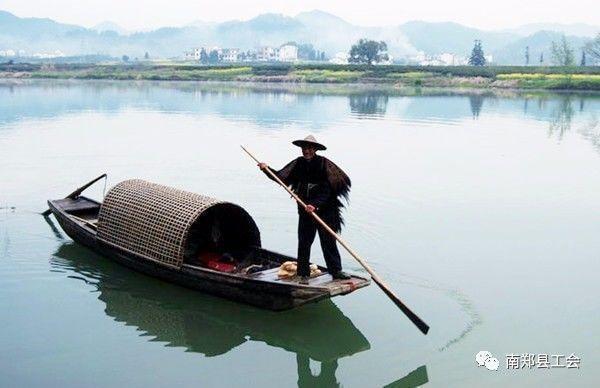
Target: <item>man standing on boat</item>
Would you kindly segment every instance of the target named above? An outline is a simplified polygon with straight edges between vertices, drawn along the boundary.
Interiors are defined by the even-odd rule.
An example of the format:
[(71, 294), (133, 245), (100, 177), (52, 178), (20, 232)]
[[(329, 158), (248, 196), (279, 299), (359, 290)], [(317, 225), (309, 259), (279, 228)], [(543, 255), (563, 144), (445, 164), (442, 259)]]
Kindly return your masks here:
[[(279, 171), (272, 170), (286, 185), (291, 186), (293, 191), (307, 204), (306, 208), (298, 205), (299, 218), (298, 229), (298, 261), (297, 274), (306, 282), (310, 274), (309, 262), (311, 246), (318, 231), (320, 241), (327, 267), (330, 274), (336, 279), (350, 279), (349, 275), (342, 271), (341, 259), (336, 243), (336, 239), (317, 223), (309, 213), (315, 212), (338, 234), (343, 223), (341, 212), (343, 205), (340, 196), (347, 200), (351, 184), (349, 177), (336, 165), (326, 158), (315, 153), (320, 150), (326, 150), (325, 146), (320, 143), (310, 134), (304, 140), (296, 140), (291, 143), (302, 149), (302, 156), (293, 160)], [(268, 166), (264, 163), (258, 163), (259, 168), (271, 179), (275, 180), (265, 171)]]

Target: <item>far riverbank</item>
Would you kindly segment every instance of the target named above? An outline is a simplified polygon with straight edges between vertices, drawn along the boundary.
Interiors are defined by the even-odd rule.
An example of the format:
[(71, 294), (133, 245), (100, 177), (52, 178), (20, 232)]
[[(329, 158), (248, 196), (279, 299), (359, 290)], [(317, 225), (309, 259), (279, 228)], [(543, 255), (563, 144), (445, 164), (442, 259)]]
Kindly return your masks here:
[(311, 64), (279, 64), (275, 65), (255, 64), (246, 64), (222, 66), (208, 66), (181, 64), (35, 64), (22, 63), (11, 64), (0, 64), (0, 78), (19, 79), (86, 79), (131, 80), (196, 81), (222, 81), (280, 83), (378, 84), (397, 87), (471, 88), (484, 89), (536, 89), (559, 90), (600, 90), (600, 67), (496, 66), (477, 67), (471, 66), (411, 66), (389, 65), (383, 66)]

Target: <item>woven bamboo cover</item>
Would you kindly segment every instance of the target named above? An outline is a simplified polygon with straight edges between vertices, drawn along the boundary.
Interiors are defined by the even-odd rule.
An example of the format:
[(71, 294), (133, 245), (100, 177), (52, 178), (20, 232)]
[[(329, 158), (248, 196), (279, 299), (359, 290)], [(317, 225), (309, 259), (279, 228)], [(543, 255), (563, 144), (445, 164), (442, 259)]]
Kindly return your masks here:
[(136, 179), (124, 181), (113, 187), (106, 196), (100, 210), (97, 234), (98, 239), (117, 247), (126, 249), (132, 252), (163, 264), (179, 267), (183, 264), (184, 244), (190, 228), (199, 215), (211, 206), (223, 202), (213, 198), (176, 189), (170, 187)]

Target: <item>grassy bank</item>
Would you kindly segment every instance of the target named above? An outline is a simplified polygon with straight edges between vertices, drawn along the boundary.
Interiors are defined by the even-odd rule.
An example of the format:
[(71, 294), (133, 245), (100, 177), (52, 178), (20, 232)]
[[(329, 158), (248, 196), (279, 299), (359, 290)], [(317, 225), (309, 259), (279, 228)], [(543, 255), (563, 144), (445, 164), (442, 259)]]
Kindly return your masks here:
[(126, 80), (217, 81), (316, 83), (362, 83), (417, 87), (519, 88), (528, 89), (600, 90), (600, 67), (540, 67), (506, 66), (475, 67), (469, 66), (428, 67), (422, 66), (381, 66), (312, 64), (294, 65), (268, 65), (262, 64), (215, 66), (183, 65), (178, 64), (162, 65), (137, 64), (133, 65), (39, 64), (0, 64), (0, 78), (96, 79)]

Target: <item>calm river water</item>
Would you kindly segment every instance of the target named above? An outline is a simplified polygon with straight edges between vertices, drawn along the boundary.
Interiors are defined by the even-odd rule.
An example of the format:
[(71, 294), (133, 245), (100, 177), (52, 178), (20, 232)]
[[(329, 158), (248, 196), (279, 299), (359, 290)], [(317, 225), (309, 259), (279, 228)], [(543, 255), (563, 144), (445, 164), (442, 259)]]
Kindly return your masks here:
[[(365, 87), (58, 81), (0, 82), (0, 387), (58, 386), (65, 387), (232, 386), (282, 387), (291, 386), (399, 387), (426, 384), (437, 387), (526, 386), (597, 386), (600, 381), (600, 281), (600, 94), (570, 94), (371, 90)], [(154, 280), (111, 262), (72, 242), (52, 221), (39, 216), (48, 198), (60, 198), (104, 171), (109, 174), (108, 187), (126, 178), (141, 178), (232, 201), (244, 207), (257, 220), (264, 247), (293, 255), (296, 249), (296, 209), (289, 196), (262, 175), (238, 145), (245, 145), (272, 166), (280, 167), (300, 152), (289, 142), (311, 133), (330, 148), (324, 153), (347, 171), (354, 182), (343, 237), (372, 264), (403, 300), (431, 326), (430, 334), (424, 337), (374, 285), (346, 296), (283, 313), (262, 311)], [(507, 369), (507, 354), (561, 355), (562, 366), (571, 354), (580, 359), (579, 368), (538, 368)], [(483, 349), (492, 353), (501, 362), (497, 372), (476, 365), (475, 354)], [(344, 254), (345, 269), (364, 273), (348, 254)], [(102, 199), (103, 183), (89, 191), (90, 196)], [(319, 244), (314, 244), (313, 257), (322, 262)]]

